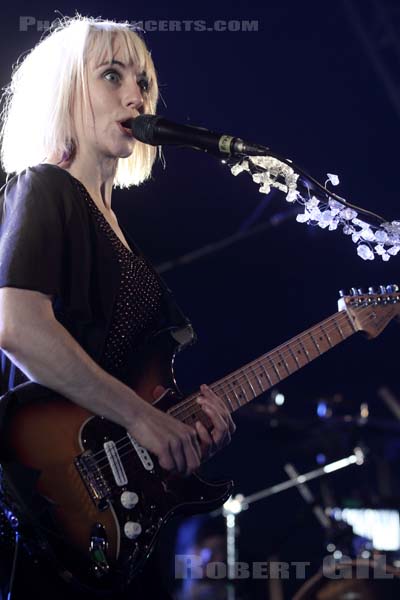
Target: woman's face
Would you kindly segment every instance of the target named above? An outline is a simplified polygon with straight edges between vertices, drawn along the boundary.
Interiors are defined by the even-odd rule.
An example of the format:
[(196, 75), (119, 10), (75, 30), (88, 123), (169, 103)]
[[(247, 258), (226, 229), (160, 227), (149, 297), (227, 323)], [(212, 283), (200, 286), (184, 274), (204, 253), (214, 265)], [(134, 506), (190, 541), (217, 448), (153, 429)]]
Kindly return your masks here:
[(86, 109), (81, 99), (77, 103), (76, 117), (78, 144), (78, 152), (85, 152), (94, 153), (100, 157), (115, 158), (126, 158), (132, 153), (135, 141), (130, 130), (124, 129), (120, 123), (137, 116), (143, 111), (144, 96), (147, 90), (148, 82), (146, 74), (139, 71), (134, 64), (125, 64), (118, 47), (113, 54), (112, 64), (108, 61), (101, 64), (96, 63), (93, 59), (89, 59), (87, 67), (88, 93), (88, 104)]

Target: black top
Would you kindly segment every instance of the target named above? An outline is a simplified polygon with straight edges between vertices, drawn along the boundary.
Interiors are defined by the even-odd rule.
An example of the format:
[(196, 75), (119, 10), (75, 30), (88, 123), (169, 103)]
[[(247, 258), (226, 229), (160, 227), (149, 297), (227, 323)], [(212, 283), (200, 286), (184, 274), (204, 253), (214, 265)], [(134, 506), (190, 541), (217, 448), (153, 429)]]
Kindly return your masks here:
[[(174, 301), (170, 291), (139, 250), (131, 244), (131, 253), (120, 241), (82, 184), (65, 170), (54, 165), (41, 164), (27, 169), (11, 179), (0, 191), (0, 287), (11, 287), (35, 290), (53, 296), (53, 308), (56, 317), (93, 359), (115, 376), (119, 376), (127, 363), (130, 350), (149, 332), (168, 327), (191, 329), (190, 324)], [(2, 392), (25, 380), (24, 376), (13, 368), (3, 354), (1, 363), (3, 375)]]
[(98, 208), (81, 182), (74, 178), (76, 186), (87, 203), (92, 214), (98, 226), (113, 248), (120, 270), (120, 282), (113, 309), (112, 317), (100, 363), (102, 367), (115, 376), (124, 381), (129, 379), (130, 358), (148, 332), (152, 330), (160, 313), (161, 305), (162, 290), (159, 279), (152, 268), (134, 248), (129, 249), (123, 244)]

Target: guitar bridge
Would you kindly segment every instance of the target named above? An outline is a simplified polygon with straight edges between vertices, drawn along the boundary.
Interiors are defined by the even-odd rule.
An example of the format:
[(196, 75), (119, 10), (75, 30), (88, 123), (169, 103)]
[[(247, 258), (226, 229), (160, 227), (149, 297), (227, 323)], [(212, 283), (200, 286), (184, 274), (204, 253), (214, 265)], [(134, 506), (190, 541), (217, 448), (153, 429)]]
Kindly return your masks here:
[(93, 502), (99, 510), (105, 510), (108, 506), (108, 499), (111, 495), (111, 490), (100, 470), (95, 459), (94, 459), (92, 451), (88, 450), (83, 453), (74, 459), (74, 463), (83, 482)]

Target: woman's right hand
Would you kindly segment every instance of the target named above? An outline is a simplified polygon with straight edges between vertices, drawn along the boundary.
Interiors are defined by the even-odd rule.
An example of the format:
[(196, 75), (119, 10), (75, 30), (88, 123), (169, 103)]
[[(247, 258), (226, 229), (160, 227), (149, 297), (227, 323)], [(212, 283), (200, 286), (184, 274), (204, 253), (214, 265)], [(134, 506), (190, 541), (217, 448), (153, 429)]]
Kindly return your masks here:
[(140, 398), (140, 405), (135, 408), (135, 415), (127, 429), (137, 442), (157, 457), (160, 465), (165, 470), (183, 475), (188, 476), (200, 466), (201, 458), (201, 450), (199, 438), (196, 429), (163, 412)]

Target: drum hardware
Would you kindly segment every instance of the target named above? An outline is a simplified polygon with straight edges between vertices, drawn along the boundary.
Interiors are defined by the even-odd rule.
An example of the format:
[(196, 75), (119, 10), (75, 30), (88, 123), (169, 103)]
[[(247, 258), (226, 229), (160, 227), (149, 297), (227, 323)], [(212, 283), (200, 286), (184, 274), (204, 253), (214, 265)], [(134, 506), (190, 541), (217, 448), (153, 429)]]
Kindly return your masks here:
[[(303, 474), (297, 474), (290, 479), (245, 497), (241, 493), (229, 498), (224, 504), (222, 508), (211, 512), (209, 516), (216, 517), (222, 514), (225, 519), (226, 535), (227, 565), (227, 574), (228, 580), (234, 578), (237, 555), (237, 539), (236, 517), (243, 511), (248, 509), (250, 504), (292, 488), (302, 486), (309, 481), (319, 478), (339, 470), (355, 465), (361, 466), (364, 462), (365, 456), (364, 452), (360, 447), (356, 447), (351, 455), (348, 456)], [(235, 600), (235, 590), (233, 586), (228, 587), (228, 600)], [(321, 517), (319, 512), (319, 517), (330, 522), (327, 516)]]
[(385, 404), (395, 417), (396, 419), (400, 421), (400, 402), (398, 398), (393, 394), (389, 388), (384, 386), (379, 388), (377, 392), (378, 396), (382, 399)]
[(326, 514), (321, 506), (315, 503), (315, 498), (310, 489), (305, 482), (303, 483), (298, 483), (300, 475), (297, 471), (293, 464), (289, 463), (284, 466), (284, 469), (290, 479), (297, 482), (296, 486), (300, 494), (307, 504), (309, 504), (312, 508), (312, 510), (320, 525), (327, 530), (331, 528), (332, 522), (330, 518)]

